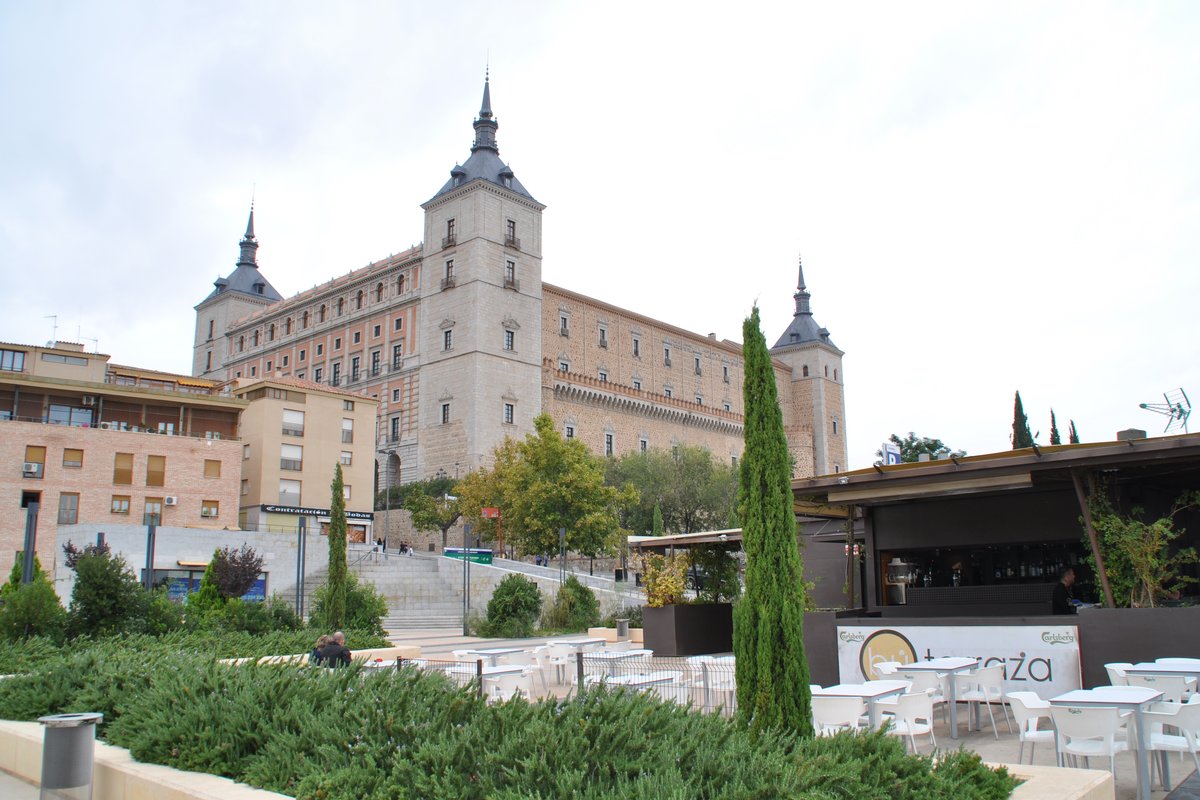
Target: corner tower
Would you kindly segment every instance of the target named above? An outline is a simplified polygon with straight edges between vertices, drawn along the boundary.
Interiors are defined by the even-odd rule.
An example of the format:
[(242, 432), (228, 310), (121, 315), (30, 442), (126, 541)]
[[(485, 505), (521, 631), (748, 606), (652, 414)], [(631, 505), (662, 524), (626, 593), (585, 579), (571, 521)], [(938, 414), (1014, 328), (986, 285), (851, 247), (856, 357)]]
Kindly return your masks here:
[(486, 77), (480, 111), (473, 123), (474, 139), (468, 160), (454, 167), (446, 184), (426, 203), (421, 285), (421, 371), (419, 391), (419, 474), (463, 474), (480, 466), (491, 466), (493, 449), (508, 436), (517, 437), (533, 429), (533, 419), (541, 410), (542, 204), (535, 200), (500, 157), (496, 135), (498, 124), (491, 109), (490, 82)]
[[(844, 353), (833, 344), (828, 330), (817, 323), (813, 317), (802, 266), (800, 262), (793, 321), (770, 351), (773, 358), (787, 364), (791, 371), (790, 386), (779, 386), (780, 401), (785, 403), (784, 414), (785, 425), (798, 476), (820, 475), (844, 471), (847, 467), (842, 359)], [(811, 449), (805, 445), (811, 440)]]
[(240, 255), (233, 272), (226, 278), (214, 280), (214, 291), (195, 307), (196, 320), (192, 374), (196, 376), (224, 378), (223, 367), (227, 356), (225, 331), (229, 324), (242, 317), (283, 298), (259, 271), (256, 258), (258, 244), (254, 232), (254, 212), (252, 204), (245, 233), (239, 244)]

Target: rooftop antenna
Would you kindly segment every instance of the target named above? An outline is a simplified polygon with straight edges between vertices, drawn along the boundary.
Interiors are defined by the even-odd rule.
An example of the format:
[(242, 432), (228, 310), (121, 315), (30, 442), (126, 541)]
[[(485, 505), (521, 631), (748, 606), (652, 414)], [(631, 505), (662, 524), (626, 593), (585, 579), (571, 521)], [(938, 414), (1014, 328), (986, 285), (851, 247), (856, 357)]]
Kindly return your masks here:
[(47, 315), (43, 317), (48, 318), (53, 320), (52, 331), (52, 338), (48, 344), (49, 346), (54, 347), (57, 342), (57, 315)]
[(1182, 429), (1184, 433), (1188, 432), (1187, 424), (1191, 409), (1190, 402), (1184, 390), (1180, 389), (1164, 393), (1165, 404), (1143, 403), (1139, 405), (1140, 408), (1164, 415), (1169, 418), (1163, 434)]

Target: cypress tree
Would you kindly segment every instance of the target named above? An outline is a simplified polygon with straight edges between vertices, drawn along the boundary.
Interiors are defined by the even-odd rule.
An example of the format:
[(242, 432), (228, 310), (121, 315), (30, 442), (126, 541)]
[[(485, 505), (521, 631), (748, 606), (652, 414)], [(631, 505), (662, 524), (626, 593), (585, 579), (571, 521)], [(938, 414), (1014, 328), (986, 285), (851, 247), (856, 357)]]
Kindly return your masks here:
[(330, 519), (328, 538), (329, 553), (328, 574), (329, 596), (328, 615), (329, 625), (335, 629), (344, 628), (346, 605), (347, 560), (347, 532), (345, 510), (344, 485), (342, 469), (340, 463), (335, 466), (335, 473), (331, 488)]
[(1051, 417), (1050, 438), (1049, 443), (1052, 445), (1061, 445), (1061, 438), (1057, 428), (1055, 415), (1053, 409), (1051, 409)]
[(1073, 420), (1070, 420), (1069, 429), (1069, 444), (1079, 444), (1080, 440), (1076, 430), (1075, 424)]
[(1033, 447), (1034, 441), (1018, 390), (1015, 395), (1013, 429), (1012, 438), (1013, 450)]
[(653, 508), (652, 523), (652, 535), (657, 536), (662, 536), (664, 533), (664, 528), (663, 517), (660, 505), (656, 503)]
[(734, 629), (738, 714), (756, 732), (780, 726), (805, 736), (812, 736), (809, 673), (803, 642), (804, 586), (791, 487), (791, 464), (770, 356), (760, 327), (758, 306), (744, 323), (744, 425), (745, 447), (740, 468), (739, 500), (746, 557), (745, 594), (735, 608)]

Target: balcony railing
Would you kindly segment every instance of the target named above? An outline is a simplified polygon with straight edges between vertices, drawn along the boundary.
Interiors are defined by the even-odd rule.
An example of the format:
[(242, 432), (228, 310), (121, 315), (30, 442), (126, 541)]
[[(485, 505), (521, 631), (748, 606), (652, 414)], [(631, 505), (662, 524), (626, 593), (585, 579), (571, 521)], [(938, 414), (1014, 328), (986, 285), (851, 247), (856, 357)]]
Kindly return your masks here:
[(520, 290), (519, 282), (516, 278), (512, 277), (505, 277), (504, 282), (504, 288), (513, 290), (518, 291)]
[(456, 235), (452, 234), (447, 236), (442, 239), (442, 245), (443, 249), (455, 246), (456, 244)]
[(394, 359), (391, 366), (392, 370), (399, 370), (403, 368), (403, 359)]
[(304, 425), (293, 425), (285, 423), (282, 426), (282, 435), (287, 436), (302, 437), (304, 434)]
[(289, 459), (281, 458), (280, 463), (280, 469), (287, 471), (302, 471), (302, 459)]
[(441, 289), (445, 290), (449, 288), (452, 288), (456, 285), (454, 276), (449, 276), (441, 279)]
[[(124, 421), (105, 420), (86, 424), (77, 423), (69, 425), (69, 427), (130, 433), (142, 433), (180, 437), (237, 441), (237, 437), (214, 431), (208, 431), (186, 432), (177, 430), (161, 431), (154, 428), (146, 428)], [(66, 423), (44, 417), (15, 416), (6, 411), (0, 411), (0, 422), (10, 421), (62, 426), (68, 427)]]
[(505, 240), (505, 246), (514, 248), (519, 250), (521, 246), (521, 242), (519, 238), (510, 235), (506, 235)]

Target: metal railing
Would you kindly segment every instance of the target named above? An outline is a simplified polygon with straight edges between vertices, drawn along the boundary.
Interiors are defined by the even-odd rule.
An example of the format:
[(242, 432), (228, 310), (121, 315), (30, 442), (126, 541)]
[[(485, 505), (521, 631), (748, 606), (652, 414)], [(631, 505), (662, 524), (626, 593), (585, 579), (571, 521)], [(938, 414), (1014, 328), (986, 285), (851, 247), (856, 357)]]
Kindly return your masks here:
[(454, 287), (456, 285), (454, 276), (449, 276), (441, 279), (441, 289), (443, 290)]
[(221, 441), (239, 441), (238, 437), (217, 431), (187, 432), (176, 430), (161, 430), (132, 424), (126, 421), (108, 420), (85, 423), (70, 424), (43, 417), (18, 416), (5, 412), (0, 412), (0, 422), (11, 421), (109, 431), (125, 433), (141, 433), (166, 436), (207, 439)]

